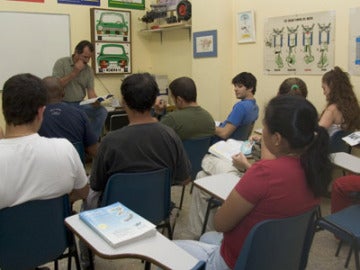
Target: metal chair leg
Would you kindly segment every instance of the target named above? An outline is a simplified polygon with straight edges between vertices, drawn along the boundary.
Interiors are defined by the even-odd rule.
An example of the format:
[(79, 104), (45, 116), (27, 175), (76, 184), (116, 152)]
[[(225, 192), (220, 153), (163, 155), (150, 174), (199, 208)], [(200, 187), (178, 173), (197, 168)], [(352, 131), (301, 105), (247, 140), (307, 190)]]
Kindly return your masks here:
[(211, 205), (212, 199), (211, 197), (208, 201), (208, 203), (205, 216), (202, 229), (201, 234), (201, 235), (205, 233), (208, 220), (211, 208)]
[(194, 186), (194, 181), (192, 181), (191, 186), (189, 193), (192, 194)]
[(340, 240), (339, 245), (338, 243), (338, 247), (335, 254), (336, 258), (338, 256), (343, 243), (343, 240)]
[(185, 190), (186, 189), (186, 185), (183, 185), (182, 190), (180, 201), (179, 208), (180, 211), (182, 208), (183, 202)]
[[(354, 245), (355, 260), (356, 270), (360, 270), (359, 254), (359, 248), (356, 242)], [(356, 241), (355, 239), (354, 241)]]
[(348, 268), (349, 262), (350, 261), (353, 249), (352, 246), (350, 246), (347, 258), (345, 264), (345, 268)]
[(146, 270), (150, 270), (151, 268), (151, 263), (147, 261), (145, 261), (145, 265), (144, 269)]
[(90, 265), (89, 266), (91, 270), (94, 270), (95, 269), (94, 265), (94, 261), (93, 254), (90, 248), (88, 248), (88, 252), (89, 260)]

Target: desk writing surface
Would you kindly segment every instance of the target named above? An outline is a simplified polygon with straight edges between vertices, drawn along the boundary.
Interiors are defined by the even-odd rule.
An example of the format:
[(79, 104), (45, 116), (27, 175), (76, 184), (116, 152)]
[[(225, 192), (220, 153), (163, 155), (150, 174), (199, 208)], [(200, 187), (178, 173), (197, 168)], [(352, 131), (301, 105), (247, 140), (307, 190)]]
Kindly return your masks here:
[(109, 259), (132, 258), (144, 259), (161, 267), (167, 269), (192, 269), (199, 261), (160, 233), (158, 231), (155, 236), (139, 240), (117, 248), (113, 248), (109, 245), (97, 234), (80, 219), (78, 214), (69, 217), (65, 219), (66, 226), (75, 234), (85, 241), (98, 256)]
[(350, 154), (343, 152), (339, 152), (335, 153), (332, 153), (330, 156), (332, 160), (333, 164), (356, 174), (360, 174), (360, 158)]
[(240, 179), (240, 177), (232, 173), (224, 173), (222, 174), (218, 174), (202, 178), (200, 178), (194, 181), (194, 185), (215, 197), (222, 200), (225, 200), (233, 189)]

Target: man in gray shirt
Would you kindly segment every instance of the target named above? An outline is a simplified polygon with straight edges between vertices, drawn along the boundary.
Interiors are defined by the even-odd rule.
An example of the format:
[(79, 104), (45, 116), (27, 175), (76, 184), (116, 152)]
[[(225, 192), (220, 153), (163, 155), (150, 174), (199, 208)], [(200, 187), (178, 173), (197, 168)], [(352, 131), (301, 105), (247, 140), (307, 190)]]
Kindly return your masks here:
[(97, 97), (94, 88), (94, 75), (92, 70), (88, 63), (94, 51), (94, 47), (91, 42), (84, 40), (77, 44), (73, 55), (69, 57), (65, 57), (57, 60), (53, 68), (53, 76), (58, 77), (62, 86), (65, 88), (65, 94), (63, 100), (64, 101), (85, 111), (89, 118), (95, 135), (99, 138), (101, 134), (104, 123), (107, 116), (107, 110), (97, 102), (92, 104), (82, 105), (78, 104), (84, 99), (87, 94), (88, 99)]

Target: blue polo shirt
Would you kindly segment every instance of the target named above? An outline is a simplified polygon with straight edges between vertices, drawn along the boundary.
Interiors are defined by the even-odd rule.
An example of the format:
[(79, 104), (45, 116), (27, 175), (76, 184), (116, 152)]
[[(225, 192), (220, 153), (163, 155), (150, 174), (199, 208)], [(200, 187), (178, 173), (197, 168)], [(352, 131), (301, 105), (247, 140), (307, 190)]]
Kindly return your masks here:
[(257, 120), (259, 112), (259, 109), (255, 99), (246, 99), (238, 102), (234, 105), (232, 110), (225, 121), (220, 124), (220, 127), (225, 127), (226, 123), (230, 123), (235, 126), (238, 127), (250, 124)]

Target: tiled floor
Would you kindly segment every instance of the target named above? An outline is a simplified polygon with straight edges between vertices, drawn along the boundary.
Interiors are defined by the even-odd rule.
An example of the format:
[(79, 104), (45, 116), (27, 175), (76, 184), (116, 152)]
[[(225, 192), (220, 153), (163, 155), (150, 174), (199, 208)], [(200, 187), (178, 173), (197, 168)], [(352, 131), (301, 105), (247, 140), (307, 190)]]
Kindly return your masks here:
[[(333, 235), (326, 231), (318, 231), (315, 235), (311, 249), (308, 263), (307, 270), (332, 270), (345, 269), (344, 266), (348, 250), (348, 246), (344, 246), (341, 251), (339, 257), (334, 257), (338, 242)], [(96, 257), (95, 266), (97, 270), (140, 270), (144, 269), (144, 265), (139, 260), (131, 259), (111, 260), (107, 260)], [(191, 197), (189, 194), (189, 187), (187, 187), (183, 208), (180, 213), (177, 219), (174, 234), (174, 239), (182, 239), (186, 229), (188, 211), (187, 210), (190, 204)], [(322, 214), (325, 215), (329, 213), (330, 209), (330, 200), (327, 198), (323, 198), (321, 206)], [(179, 195), (181, 192), (181, 188), (174, 186), (173, 191), (172, 198), (174, 202), (179, 202)], [(350, 261), (349, 270), (355, 269), (353, 257)], [(67, 269), (65, 259), (60, 265), (60, 269)], [(53, 269), (53, 264), (46, 264), (52, 269)], [(158, 269), (158, 268), (152, 265), (152, 269)], [(73, 269), (75, 269), (75, 265), (73, 265)]]

